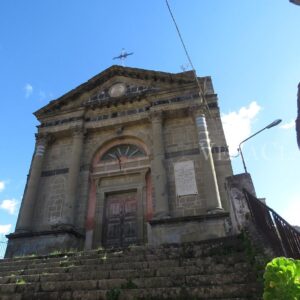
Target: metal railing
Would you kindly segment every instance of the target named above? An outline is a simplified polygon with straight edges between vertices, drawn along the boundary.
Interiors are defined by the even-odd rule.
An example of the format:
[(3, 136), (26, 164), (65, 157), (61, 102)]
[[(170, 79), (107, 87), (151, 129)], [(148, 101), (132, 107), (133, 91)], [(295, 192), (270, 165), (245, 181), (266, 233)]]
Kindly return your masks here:
[(0, 259), (3, 259), (6, 251), (7, 243), (7, 239), (5, 237), (1, 237), (0, 235)]
[(257, 228), (263, 235), (268, 241), (273, 250), (275, 251), (276, 255), (290, 257), (296, 259), (300, 259), (300, 234), (297, 230), (281, 217), (277, 213), (248, 192), (245, 189), (244, 192), (252, 218)]

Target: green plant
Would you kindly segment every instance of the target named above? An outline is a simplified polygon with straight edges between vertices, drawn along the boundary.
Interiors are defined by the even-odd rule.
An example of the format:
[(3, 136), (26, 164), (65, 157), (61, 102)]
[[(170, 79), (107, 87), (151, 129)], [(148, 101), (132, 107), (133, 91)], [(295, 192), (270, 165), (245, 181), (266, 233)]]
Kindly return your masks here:
[(269, 260), (264, 253), (263, 249), (258, 245), (254, 245), (248, 232), (244, 231), (243, 230), (239, 237), (240, 240), (241, 250), (245, 251), (246, 258), (253, 271), (256, 275), (256, 279), (259, 283), (263, 284), (263, 276), (262, 276), (264, 269), (266, 265)]
[(264, 285), (264, 289), (263, 300), (300, 300), (300, 260), (295, 260), (283, 257), (278, 257), (269, 262), (266, 267), (264, 275), (265, 284)]
[(70, 253), (70, 254), (78, 252), (77, 251), (77, 249), (73, 248), (71, 248), (67, 250), (66, 253)]
[(26, 257), (30, 257), (28, 258), (33, 257), (37, 257), (37, 254), (33, 253), (28, 255), (24, 256)]
[(73, 262), (69, 261), (60, 261), (59, 264), (61, 267), (68, 267), (75, 266)]
[(108, 290), (106, 294), (107, 300), (118, 300), (121, 292), (122, 291), (118, 288), (113, 288), (109, 290)]
[(108, 300), (118, 300), (121, 292), (121, 289), (136, 289), (137, 287), (137, 285), (130, 279), (128, 279), (127, 282), (122, 284), (120, 288), (113, 288), (107, 291), (106, 295), (107, 299)]
[(37, 257), (37, 254), (33, 253), (32, 254), (28, 254), (24, 255), (13, 256), (14, 259), (21, 259), (26, 258)]
[(17, 285), (21, 285), (26, 284), (26, 281), (22, 278), (18, 278), (16, 282)]
[(52, 256), (54, 256), (59, 255), (63, 253), (61, 250), (55, 250), (49, 254)]
[(102, 261), (106, 261), (107, 259), (107, 253), (105, 252), (103, 256), (100, 258)]

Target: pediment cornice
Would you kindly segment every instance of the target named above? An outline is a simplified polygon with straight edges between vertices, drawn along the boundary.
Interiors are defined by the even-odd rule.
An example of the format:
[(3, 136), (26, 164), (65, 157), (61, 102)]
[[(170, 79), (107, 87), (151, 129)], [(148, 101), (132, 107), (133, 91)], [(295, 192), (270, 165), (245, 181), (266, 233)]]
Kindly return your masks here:
[(92, 90), (102, 85), (113, 77), (118, 76), (127, 77), (132, 79), (136, 79), (160, 83), (170, 84), (172, 83), (180, 85), (188, 84), (194, 82), (194, 76), (192, 71), (177, 73), (171, 73), (156, 71), (140, 69), (136, 68), (125, 67), (114, 65), (100, 73), (84, 83), (55, 100), (50, 101), (47, 105), (35, 112), (34, 115), (38, 118), (53, 112), (57, 111), (63, 106), (77, 99), (83, 94)]

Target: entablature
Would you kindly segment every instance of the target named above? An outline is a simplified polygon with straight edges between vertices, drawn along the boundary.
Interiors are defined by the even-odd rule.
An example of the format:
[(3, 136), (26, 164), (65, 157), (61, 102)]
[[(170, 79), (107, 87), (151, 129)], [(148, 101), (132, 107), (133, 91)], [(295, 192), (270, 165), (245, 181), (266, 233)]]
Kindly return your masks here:
[[(165, 117), (178, 117), (187, 115), (192, 106), (202, 107), (199, 95), (196, 90), (191, 92), (185, 91), (185, 93), (177, 94), (175, 93), (162, 95), (144, 99), (140, 99), (126, 105), (107, 105), (106, 107), (90, 109), (86, 108), (84, 109), (81, 108), (78, 112), (70, 112), (57, 115), (56, 118), (48, 118), (38, 126), (39, 132), (43, 133), (47, 132), (62, 135), (68, 134), (75, 126), (82, 126), (86, 128), (86, 130), (98, 130), (101, 128), (107, 128), (141, 122), (148, 122), (150, 111), (160, 111), (164, 112)], [(212, 114), (209, 114), (209, 117), (214, 117), (219, 115), (218, 102), (216, 94), (211, 94), (206, 96), (206, 102), (209, 109)]]

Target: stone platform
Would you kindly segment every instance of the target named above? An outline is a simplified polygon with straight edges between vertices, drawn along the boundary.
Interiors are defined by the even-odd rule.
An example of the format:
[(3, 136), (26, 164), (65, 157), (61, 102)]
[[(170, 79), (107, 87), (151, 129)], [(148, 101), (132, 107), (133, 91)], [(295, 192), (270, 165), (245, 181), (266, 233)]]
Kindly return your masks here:
[(252, 266), (243, 243), (240, 237), (231, 237), (201, 242), (181, 244), (171, 244), (157, 247), (135, 246), (124, 249), (101, 249), (83, 252), (53, 253), (47, 256), (29, 257), (16, 257), (12, 259), (0, 260), (0, 300), (59, 299), (99, 299), (107, 300), (144, 299), (208, 299), (231, 300), (261, 299), (262, 291), (262, 286), (257, 280), (257, 276), (262, 276)]

